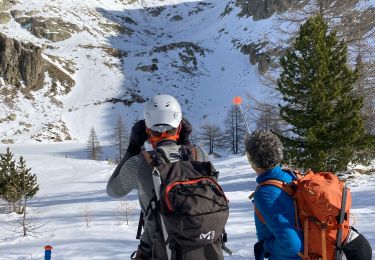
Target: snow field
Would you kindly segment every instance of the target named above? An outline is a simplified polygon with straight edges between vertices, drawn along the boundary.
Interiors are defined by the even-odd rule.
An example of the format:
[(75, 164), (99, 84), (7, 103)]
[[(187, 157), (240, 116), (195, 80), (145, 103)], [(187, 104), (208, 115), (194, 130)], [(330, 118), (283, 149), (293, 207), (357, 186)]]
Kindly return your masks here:
[[(105, 161), (93, 161), (85, 159), (84, 144), (71, 143), (67, 144), (14, 145), (10, 148), (18, 155), (24, 156), (28, 166), (32, 168), (32, 172), (37, 174), (40, 185), (40, 190), (37, 196), (30, 201), (29, 217), (32, 224), (36, 226), (46, 224), (39, 229), (35, 237), (21, 238), (12, 231), (9, 224), (17, 215), (0, 215), (0, 260), (42, 259), (44, 253), (44, 245), (53, 245), (52, 259), (80, 260), (85, 259), (129, 259), (130, 255), (136, 248), (138, 243), (135, 239), (138, 224), (139, 208), (136, 189), (127, 196), (118, 200), (114, 200), (108, 197), (105, 191), (106, 183), (115, 166), (109, 164)], [(220, 173), (219, 182), (223, 187), (230, 202), (230, 215), (227, 226), (229, 241), (227, 245), (233, 252), (233, 256), (225, 256), (227, 260), (253, 259), (253, 245), (256, 241), (256, 237), (253, 213), (253, 206), (247, 196), (256, 188), (255, 174), (248, 164), (245, 156), (232, 156), (213, 160), (213, 163)], [(367, 237), (374, 248), (375, 242), (375, 228), (373, 224), (375, 217), (375, 176), (359, 176), (355, 181), (349, 182), (353, 194), (352, 221), (355, 221), (355, 227)], [(124, 214), (120, 209), (124, 203), (125, 199), (131, 207), (135, 207), (129, 215), (130, 223), (126, 225)], [(4, 152), (7, 147), (1, 146), (0, 152)]]

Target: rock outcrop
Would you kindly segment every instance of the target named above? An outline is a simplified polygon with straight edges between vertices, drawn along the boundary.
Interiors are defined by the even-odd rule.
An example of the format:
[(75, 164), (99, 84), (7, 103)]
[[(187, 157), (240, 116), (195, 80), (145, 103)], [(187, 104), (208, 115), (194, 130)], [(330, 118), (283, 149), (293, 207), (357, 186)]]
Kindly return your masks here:
[(55, 65), (49, 62), (46, 62), (46, 70), (51, 78), (52, 83), (49, 90), (51, 96), (62, 95), (68, 94), (74, 86), (75, 82), (71, 77), (61, 70)]
[(10, 12), (11, 16), (15, 19), (22, 16), (23, 14), (21, 11), (17, 10), (11, 10)]
[(80, 31), (80, 28), (76, 25), (58, 18), (33, 17), (27, 16), (21, 16), (17, 15), (19, 16), (14, 19), (21, 25), (27, 27), (31, 34), (39, 38), (44, 38), (54, 42), (62, 41), (70, 38), (73, 33)]
[(45, 67), (44, 61), (41, 54), (43, 49), (29, 43), (21, 43), (13, 39), (8, 38), (3, 34), (0, 33), (0, 76), (3, 77), (6, 82), (17, 87), (25, 86), (26, 90), (33, 91), (43, 88)]
[(6, 11), (10, 9), (15, 3), (16, 5), (16, 0), (0, 0), (0, 12), (2, 11)]
[(261, 74), (265, 74), (268, 70), (270, 67), (274, 67), (275, 65), (275, 60), (279, 58), (281, 56), (285, 54), (285, 50), (281, 47), (271, 48), (272, 49), (262, 50), (267, 46), (268, 42), (264, 42), (256, 43), (252, 43), (247, 45), (243, 45), (241, 48), (241, 53), (249, 55), (249, 60), (252, 65), (258, 65), (258, 72)]
[(242, 11), (239, 16), (252, 16), (254, 20), (259, 20), (266, 19), (272, 16), (273, 14), (283, 12), (287, 10), (292, 3), (296, 2), (296, 0), (252, 0), (246, 2), (248, 3), (244, 4), (243, 3)]
[(11, 19), (11, 17), (9, 13), (7, 12), (0, 12), (0, 24), (4, 24), (8, 23)]
[(44, 87), (45, 79), (45, 73), (47, 72), (51, 79), (51, 85), (49, 91), (51, 96), (62, 95), (68, 94), (75, 83), (72, 77), (52, 63), (43, 59), (42, 54), (42, 49), (30, 43), (21, 43), (0, 33), (0, 75), (4, 80), (8, 84), (16, 87), (24, 93), (27, 93), (31, 91), (36, 91)]
[[(197, 54), (203, 57), (211, 51), (209, 49), (203, 48), (196, 44), (191, 42), (178, 42), (176, 43), (172, 43), (165, 45), (155, 47), (150, 51), (150, 55), (157, 53), (165, 53), (173, 51), (177, 51), (180, 60), (183, 66), (179, 66), (175, 64), (172, 65), (182, 72), (190, 74), (198, 69), (198, 60), (196, 56)], [(155, 64), (154, 67), (155, 69)]]

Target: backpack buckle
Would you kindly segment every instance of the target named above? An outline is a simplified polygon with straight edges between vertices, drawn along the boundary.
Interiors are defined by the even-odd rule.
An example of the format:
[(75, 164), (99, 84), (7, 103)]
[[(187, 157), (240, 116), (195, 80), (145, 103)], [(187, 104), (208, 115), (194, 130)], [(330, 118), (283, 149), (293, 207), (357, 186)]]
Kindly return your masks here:
[(321, 229), (322, 231), (326, 231), (327, 229), (327, 223), (321, 223)]

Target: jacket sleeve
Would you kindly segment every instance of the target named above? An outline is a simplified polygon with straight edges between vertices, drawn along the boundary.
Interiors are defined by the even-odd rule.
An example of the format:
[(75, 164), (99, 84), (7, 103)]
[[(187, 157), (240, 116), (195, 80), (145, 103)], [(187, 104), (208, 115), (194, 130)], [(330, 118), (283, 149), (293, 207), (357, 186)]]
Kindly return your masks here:
[(287, 194), (277, 187), (269, 186), (263, 186), (258, 190), (254, 199), (257, 207), (264, 219), (267, 227), (272, 234), (273, 235), (265, 239), (264, 246), (265, 250), (271, 253), (275, 252), (278, 255), (296, 255), (302, 251), (303, 243), (299, 235), (294, 227), (295, 223), (294, 218), (294, 208), (292, 199)]
[(110, 197), (117, 198), (121, 197), (126, 195), (136, 188), (138, 183), (138, 173), (141, 161), (143, 160), (142, 155), (136, 155), (138, 156), (128, 157), (126, 161), (123, 159), (113, 172), (107, 184), (107, 188), (106, 189), (107, 193)]

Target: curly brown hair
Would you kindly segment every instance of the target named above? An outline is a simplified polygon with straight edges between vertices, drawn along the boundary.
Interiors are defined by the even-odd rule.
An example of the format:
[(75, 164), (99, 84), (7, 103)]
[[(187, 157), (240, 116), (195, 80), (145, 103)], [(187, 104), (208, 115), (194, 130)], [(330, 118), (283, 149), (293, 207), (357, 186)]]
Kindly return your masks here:
[(257, 167), (263, 169), (269, 169), (274, 167), (282, 161), (283, 157), (283, 148), (282, 144), (280, 140), (276, 135), (269, 131), (260, 130), (252, 133), (252, 135), (246, 137), (245, 142), (246, 151), (252, 163)]

